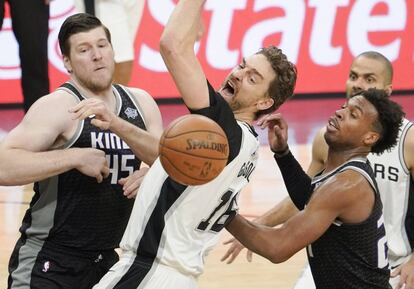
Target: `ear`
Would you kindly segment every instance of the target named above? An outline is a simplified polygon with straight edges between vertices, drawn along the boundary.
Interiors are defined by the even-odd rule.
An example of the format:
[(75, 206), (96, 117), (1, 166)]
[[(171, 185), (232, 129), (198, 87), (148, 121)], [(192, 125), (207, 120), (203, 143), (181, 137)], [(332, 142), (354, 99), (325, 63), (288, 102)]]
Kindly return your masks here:
[(363, 142), (364, 144), (370, 147), (374, 146), (376, 142), (380, 139), (380, 134), (376, 132), (372, 131), (366, 133), (364, 137)]
[(71, 63), (69, 57), (68, 57), (64, 55), (63, 56), (63, 62), (64, 66), (68, 73), (72, 73), (73, 70), (72, 69)]
[(257, 102), (256, 106), (259, 111), (261, 111), (265, 110), (269, 108), (274, 104), (274, 100), (270, 97), (266, 97), (266, 98), (261, 99)]
[(392, 84), (388, 84), (390, 85), (387, 85), (384, 89), (388, 95), (389, 97), (391, 95), (392, 91)]

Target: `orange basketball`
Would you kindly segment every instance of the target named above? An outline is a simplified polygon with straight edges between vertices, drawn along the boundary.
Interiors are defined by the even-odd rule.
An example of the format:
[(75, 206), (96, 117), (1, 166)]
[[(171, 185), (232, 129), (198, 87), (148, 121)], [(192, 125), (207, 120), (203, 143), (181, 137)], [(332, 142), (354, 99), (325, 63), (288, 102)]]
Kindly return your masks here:
[(229, 150), (227, 137), (222, 129), (217, 123), (210, 119), (200, 115), (193, 114), (180, 117), (173, 121), (164, 131), (161, 137), (159, 146), (160, 160), (163, 167), (172, 179), (184, 185), (202, 185), (212, 180), (223, 170), (227, 163)]

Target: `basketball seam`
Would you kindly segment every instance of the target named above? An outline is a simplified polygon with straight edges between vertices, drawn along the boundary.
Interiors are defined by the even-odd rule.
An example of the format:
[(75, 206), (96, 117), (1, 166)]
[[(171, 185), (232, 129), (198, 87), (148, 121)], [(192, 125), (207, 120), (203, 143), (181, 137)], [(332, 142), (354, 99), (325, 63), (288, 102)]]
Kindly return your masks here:
[[(209, 156), (202, 156), (195, 154), (190, 153), (188, 152), (177, 150), (167, 146), (168, 145), (163, 145), (164, 149), (168, 149), (172, 151), (188, 155), (194, 157), (206, 159), (215, 160), (227, 160), (228, 158), (229, 157), (217, 158)], [(165, 155), (162, 156), (165, 157)]]
[[(222, 137), (226, 138), (226, 135), (222, 135), (222, 134), (215, 132), (217, 131), (205, 130), (197, 130), (195, 131), (191, 131), (190, 133), (205, 132), (207, 132), (218, 135)], [(171, 136), (165, 136), (165, 139), (169, 139), (181, 136), (186, 134), (190, 134), (189, 133), (189, 132), (183, 132), (185, 133), (181, 133)], [(167, 135), (167, 132), (164, 134)], [(168, 131), (169, 132), (170, 128)]]

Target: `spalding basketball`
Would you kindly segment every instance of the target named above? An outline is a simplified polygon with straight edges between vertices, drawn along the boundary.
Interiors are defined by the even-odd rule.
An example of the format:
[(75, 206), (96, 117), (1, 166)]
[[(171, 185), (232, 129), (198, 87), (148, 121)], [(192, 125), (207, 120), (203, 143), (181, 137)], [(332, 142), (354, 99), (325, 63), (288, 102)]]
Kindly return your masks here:
[(163, 167), (171, 178), (177, 182), (186, 185), (202, 185), (214, 179), (223, 170), (227, 163), (229, 150), (227, 137), (222, 129), (217, 123), (210, 119), (200, 115), (193, 114), (180, 117), (172, 122), (164, 131), (161, 137), (159, 147), (160, 160)]

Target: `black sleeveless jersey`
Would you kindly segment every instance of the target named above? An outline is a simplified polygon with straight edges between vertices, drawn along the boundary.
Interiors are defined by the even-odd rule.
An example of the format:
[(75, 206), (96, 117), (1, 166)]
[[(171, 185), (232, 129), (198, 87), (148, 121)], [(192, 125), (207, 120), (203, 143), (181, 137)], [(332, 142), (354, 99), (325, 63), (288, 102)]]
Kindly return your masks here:
[(331, 177), (339, 173), (350, 169), (361, 173), (367, 180), (375, 191), (375, 203), (371, 215), (363, 222), (356, 224), (347, 224), (336, 220), (320, 238), (307, 247), (308, 258), (317, 289), (330, 289), (335, 288), (352, 289), (389, 288), (388, 282), (390, 273), (388, 268), (387, 247), (383, 216), (382, 211), (382, 206), (373, 172), (367, 160), (360, 158), (351, 160), (325, 175), (320, 175), (315, 177), (312, 182), (312, 186), (313, 192), (321, 184)]
[[(75, 147), (84, 148), (97, 148), (105, 152), (110, 170), (110, 175), (98, 184), (95, 178), (84, 175), (75, 169), (36, 183), (34, 187), (35, 193), (28, 210), (25, 215), (21, 229), (23, 236), (37, 240), (41, 243), (83, 250), (99, 250), (112, 249), (118, 247), (129, 218), (135, 199), (127, 199), (123, 194), (122, 186), (117, 183), (120, 178), (126, 177), (139, 168), (141, 161), (136, 158), (129, 146), (115, 134), (108, 130), (101, 130), (90, 123), (91, 119), (87, 118), (79, 124), (76, 134), (65, 146), (65, 148)], [(112, 89), (116, 98), (118, 116), (144, 130), (145, 126), (140, 106), (125, 88), (115, 84)], [(73, 85), (68, 82), (59, 87), (75, 96), (79, 101), (84, 98)]]

